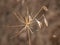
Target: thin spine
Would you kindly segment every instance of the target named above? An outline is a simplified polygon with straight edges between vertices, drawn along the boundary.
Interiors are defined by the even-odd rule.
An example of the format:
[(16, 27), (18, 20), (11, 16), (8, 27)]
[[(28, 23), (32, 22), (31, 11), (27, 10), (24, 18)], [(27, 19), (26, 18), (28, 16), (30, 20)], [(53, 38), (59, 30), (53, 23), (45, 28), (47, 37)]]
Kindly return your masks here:
[(17, 13), (13, 12), (13, 13), (20, 22), (24, 23), (19, 17), (18, 15), (17, 17)]
[(22, 32), (23, 32), (26, 27), (24, 27), (21, 31), (17, 32), (17, 34), (15, 36), (11, 37), (11, 39), (17, 36)]
[(7, 25), (3, 27), (12, 27), (10, 28), (16, 27), (25, 26), (23, 25), (19, 25), (11, 26)]

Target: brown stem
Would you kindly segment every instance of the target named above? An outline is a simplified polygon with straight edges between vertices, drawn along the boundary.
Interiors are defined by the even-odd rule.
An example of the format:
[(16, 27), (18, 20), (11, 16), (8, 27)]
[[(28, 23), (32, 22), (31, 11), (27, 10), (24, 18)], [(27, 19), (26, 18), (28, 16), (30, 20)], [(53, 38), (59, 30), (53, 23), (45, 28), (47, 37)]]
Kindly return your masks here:
[(20, 22), (24, 23), (24, 21), (22, 21), (19, 17), (19, 15), (18, 17), (16, 12), (13, 12), (13, 13)]
[(25, 26), (23, 25), (16, 25), (12, 26), (6, 25), (2, 27), (12, 27), (10, 28), (16, 27)]
[(29, 29), (28, 31), (27, 29), (28, 33), (28, 37), (29, 41), (28, 40), (29, 45), (31, 45), (30, 33)]
[(12, 37), (11, 38), (11, 39), (17, 36), (24, 31), (26, 27), (24, 27), (21, 31), (17, 32), (16, 31), (16, 35)]

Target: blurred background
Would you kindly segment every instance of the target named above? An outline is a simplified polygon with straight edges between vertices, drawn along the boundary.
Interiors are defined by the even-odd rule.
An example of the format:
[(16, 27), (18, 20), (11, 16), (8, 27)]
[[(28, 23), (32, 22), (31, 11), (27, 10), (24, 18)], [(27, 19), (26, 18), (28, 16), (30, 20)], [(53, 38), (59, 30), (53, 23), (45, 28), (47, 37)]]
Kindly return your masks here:
[(35, 31), (39, 29), (38, 28), (35, 24), (35, 26), (33, 26), (33, 30), (34, 34), (31, 34), (31, 45), (60, 45), (60, 0), (0, 0), (0, 45), (28, 45), (28, 39), (27, 34), (28, 33), (24, 32), (15, 37), (11, 39), (11, 37), (15, 35), (17, 31), (18, 32), (24, 27), (19, 27), (17, 28), (13, 27), (9, 28), (8, 26), (8, 28), (4, 26), (7, 25), (11, 25), (9, 26), (13, 25), (12, 26), (16, 25), (20, 25), (23, 23), (19, 22), (19, 20), (15, 17), (17, 16), (14, 16), (13, 12), (16, 12), (19, 17), (21, 15), (23, 18), (26, 17), (26, 7), (28, 6), (29, 11), (30, 15), (32, 12), (32, 15), (30, 16), (34, 17), (36, 13), (40, 10), (42, 6), (46, 6), (48, 10), (46, 13), (44, 10), (40, 12), (38, 16), (37, 15), (37, 19), (40, 19), (40, 17), (43, 13), (44, 14), (47, 20), (49, 25), (48, 26), (47, 28), (45, 25), (40, 29), (38, 30), (40, 31)]

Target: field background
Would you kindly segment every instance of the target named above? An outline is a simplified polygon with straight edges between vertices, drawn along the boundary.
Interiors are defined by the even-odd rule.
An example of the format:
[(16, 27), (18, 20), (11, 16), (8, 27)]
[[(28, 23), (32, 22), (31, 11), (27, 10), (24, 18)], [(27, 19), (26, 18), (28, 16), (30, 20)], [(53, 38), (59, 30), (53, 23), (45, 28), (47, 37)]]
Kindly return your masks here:
[[(16, 11), (18, 13), (18, 12), (21, 14), (18, 14), (23, 16), (23, 17), (26, 16), (26, 4), (28, 6), (30, 13), (33, 12), (33, 16), (32, 14), (33, 17), (39, 10), (42, 6), (46, 6), (48, 9), (48, 11), (46, 12), (44, 11), (40, 12), (39, 16), (38, 14), (38, 17), (42, 15), (43, 14), (45, 14), (47, 20), (49, 25), (48, 27), (43, 26), (41, 30), (40, 28), (40, 31), (36, 32), (38, 31), (35, 31), (37, 28), (36, 29), (34, 28), (33, 32), (35, 33), (32, 35), (31, 34), (32, 39), (31, 37), (32, 42), (31, 40), (32, 44), (33, 45), (60, 45), (60, 0), (23, 0), (25, 1), (21, 0), (0, 0), (0, 45), (28, 45), (28, 39), (26, 35), (26, 32), (25, 32), (21, 34), (18, 34), (20, 35), (12, 39), (9, 39), (16, 33), (14, 32), (21, 31), (19, 30), (23, 27), (19, 28), (7, 28), (3, 26), (6, 25), (17, 25), (21, 24), (16, 18), (12, 12)], [(33, 26), (35, 27), (37, 26)]]

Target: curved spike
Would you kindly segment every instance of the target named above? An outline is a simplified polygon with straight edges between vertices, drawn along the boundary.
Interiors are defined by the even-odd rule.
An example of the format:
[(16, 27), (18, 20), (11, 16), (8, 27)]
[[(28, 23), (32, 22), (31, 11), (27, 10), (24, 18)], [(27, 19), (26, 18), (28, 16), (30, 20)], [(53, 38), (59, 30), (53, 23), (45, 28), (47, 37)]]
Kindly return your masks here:
[(41, 7), (41, 8), (36, 14), (33, 18), (33, 21), (43, 9), (46, 11), (48, 11), (47, 7), (45, 6)]

